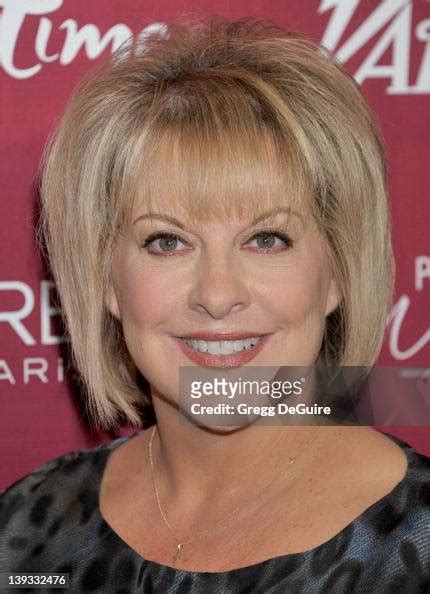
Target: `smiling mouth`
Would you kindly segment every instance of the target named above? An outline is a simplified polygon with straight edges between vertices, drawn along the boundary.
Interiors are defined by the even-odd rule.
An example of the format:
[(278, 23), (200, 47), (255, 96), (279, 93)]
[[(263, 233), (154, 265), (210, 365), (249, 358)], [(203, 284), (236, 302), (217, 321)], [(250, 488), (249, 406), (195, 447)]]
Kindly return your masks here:
[(209, 355), (226, 356), (230, 356), (240, 352), (249, 351), (259, 343), (263, 336), (256, 336), (245, 340), (219, 341), (193, 340), (195, 339), (181, 338), (181, 339), (185, 344), (196, 352), (205, 353)]

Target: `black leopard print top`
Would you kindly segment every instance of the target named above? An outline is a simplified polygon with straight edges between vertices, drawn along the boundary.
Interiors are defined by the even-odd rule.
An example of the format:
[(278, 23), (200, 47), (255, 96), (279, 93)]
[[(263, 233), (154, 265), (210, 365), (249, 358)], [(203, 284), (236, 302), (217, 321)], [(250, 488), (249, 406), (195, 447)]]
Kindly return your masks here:
[[(98, 494), (104, 469), (110, 453), (129, 437), (123, 437), (89, 450), (77, 451), (58, 457), (12, 485), (0, 498), (0, 572), (65, 572), (70, 574), (70, 589), (39, 589), (18, 591), (116, 594), (141, 593), (209, 594), (270, 593), (295, 594), (338, 593), (407, 594), (430, 593), (430, 458), (420, 454), (404, 441), (390, 436), (406, 453), (409, 463), (406, 475), (389, 494), (372, 505), (330, 540), (309, 551), (281, 556), (250, 566), (230, 571), (213, 573), (179, 570), (144, 559), (126, 544), (103, 519), (98, 508)], [(5, 589), (1, 592), (18, 592)]]

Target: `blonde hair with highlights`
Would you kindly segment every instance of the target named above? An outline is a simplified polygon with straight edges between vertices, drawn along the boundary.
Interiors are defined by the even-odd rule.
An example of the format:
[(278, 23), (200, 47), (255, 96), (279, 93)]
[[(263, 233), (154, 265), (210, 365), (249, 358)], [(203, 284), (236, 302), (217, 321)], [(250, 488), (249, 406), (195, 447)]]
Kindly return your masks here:
[(112, 255), (119, 232), (128, 224), (137, 197), (152, 211), (162, 196), (173, 196), (172, 213), (179, 200), (191, 216), (201, 221), (263, 211), (274, 198), (290, 207), (306, 198), (319, 229), (327, 241), (332, 267), (343, 296), (337, 308), (327, 318), (319, 360), (328, 365), (373, 365), (379, 353), (393, 290), (393, 270), (384, 150), (375, 119), (354, 80), (328, 52), (301, 34), (293, 33), (270, 22), (248, 18), (233, 22), (219, 16), (200, 19), (188, 18), (146, 37), (143, 47), (132, 41), (109, 58), (77, 89), (47, 147), (43, 161), (41, 185), (42, 211), (40, 231), (60, 297), (74, 360), (88, 391), (87, 406), (92, 422), (104, 428), (117, 428), (120, 419), (141, 426), (142, 416), (139, 407), (151, 399), (139, 383), (139, 374), (125, 346), (120, 322), (108, 310), (104, 301), (111, 282)]

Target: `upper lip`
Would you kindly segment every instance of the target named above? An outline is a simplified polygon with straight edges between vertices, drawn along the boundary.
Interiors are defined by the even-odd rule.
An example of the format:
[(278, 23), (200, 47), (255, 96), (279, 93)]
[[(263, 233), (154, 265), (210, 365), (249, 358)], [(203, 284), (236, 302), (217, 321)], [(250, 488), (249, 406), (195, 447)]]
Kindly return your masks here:
[(181, 336), (180, 338), (209, 341), (226, 341), (241, 340), (245, 340), (249, 338), (265, 336), (268, 333), (254, 332), (231, 332), (227, 333), (217, 332), (218, 333), (210, 332), (196, 332), (188, 334), (185, 336)]

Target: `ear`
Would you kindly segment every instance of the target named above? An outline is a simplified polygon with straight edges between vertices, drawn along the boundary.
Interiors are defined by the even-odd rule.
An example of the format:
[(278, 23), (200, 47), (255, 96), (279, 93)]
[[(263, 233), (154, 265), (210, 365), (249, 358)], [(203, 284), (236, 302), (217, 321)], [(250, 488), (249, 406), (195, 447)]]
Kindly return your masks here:
[(329, 287), (327, 295), (326, 305), (325, 316), (327, 316), (333, 312), (339, 304), (341, 299), (341, 293), (339, 289), (338, 284), (334, 276), (332, 276)]
[(115, 289), (112, 283), (107, 290), (105, 296), (105, 304), (107, 308), (113, 316), (120, 320), (121, 318), (121, 314), (117, 297)]

